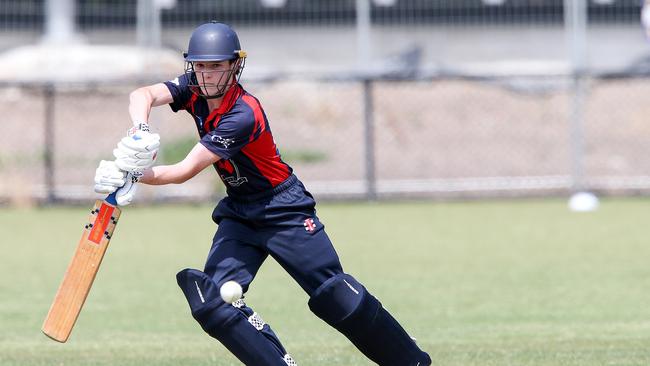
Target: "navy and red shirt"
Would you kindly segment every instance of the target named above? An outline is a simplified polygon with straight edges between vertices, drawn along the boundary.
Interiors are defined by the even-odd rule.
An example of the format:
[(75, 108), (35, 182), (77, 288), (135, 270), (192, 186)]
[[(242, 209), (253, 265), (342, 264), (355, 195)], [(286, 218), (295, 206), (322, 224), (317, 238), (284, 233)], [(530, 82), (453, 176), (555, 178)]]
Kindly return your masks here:
[(214, 166), (225, 185), (229, 195), (245, 196), (271, 190), (292, 175), (292, 168), (282, 160), (273, 138), (268, 121), (259, 101), (253, 96), (244, 90), (240, 84), (231, 87), (224, 96), (220, 107), (210, 112), (207, 101), (192, 92), (188, 86), (188, 77), (184, 74), (173, 80), (164, 83), (170, 91), (174, 101), (170, 105), (173, 111), (186, 110), (193, 118), (200, 137), (200, 143), (221, 158)]

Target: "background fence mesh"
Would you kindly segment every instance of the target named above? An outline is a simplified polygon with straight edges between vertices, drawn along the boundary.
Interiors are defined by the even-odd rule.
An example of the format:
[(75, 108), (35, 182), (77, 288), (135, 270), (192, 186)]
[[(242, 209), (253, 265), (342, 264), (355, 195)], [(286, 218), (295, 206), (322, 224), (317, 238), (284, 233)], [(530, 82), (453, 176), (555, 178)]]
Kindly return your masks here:
[[(21, 68), (21, 62), (5, 65), (2, 57), (27, 47), (41, 47), (48, 31), (48, 1), (0, 1), (0, 64), (12, 78), (0, 81), (0, 200), (8, 203), (52, 198), (70, 200), (91, 197), (94, 171), (99, 159), (110, 159), (113, 146), (130, 125), (127, 109), (129, 91), (152, 82), (171, 79), (182, 71), (182, 51), (194, 26), (213, 18), (233, 24), (250, 56), (243, 77), (244, 86), (261, 100), (282, 154), (314, 193), (327, 197), (410, 196), (425, 195), (430, 197), (559, 194), (578, 188), (613, 194), (636, 194), (650, 192), (649, 162), (645, 158), (650, 131), (645, 118), (649, 113), (648, 46), (639, 21), (642, 9), (638, 1), (586, 1), (585, 66), (577, 75), (571, 67), (570, 28), (564, 12), (571, 3), (562, 1), (486, 0), (482, 1), (352, 0), (322, 1), (278, 0), (214, 1), (200, 0), (70, 1), (76, 44), (89, 47), (86, 54), (92, 54), (95, 46), (115, 46), (115, 54), (126, 57), (136, 49), (163, 49), (173, 56), (154, 76), (144, 73), (120, 79), (66, 82), (39, 80), (39, 69)], [(180, 161), (196, 141), (196, 132), (188, 115), (157, 107), (150, 120), (162, 137), (161, 163)], [(210, 169), (185, 185), (143, 190), (143, 199), (205, 199), (223, 194), (223, 187)]]

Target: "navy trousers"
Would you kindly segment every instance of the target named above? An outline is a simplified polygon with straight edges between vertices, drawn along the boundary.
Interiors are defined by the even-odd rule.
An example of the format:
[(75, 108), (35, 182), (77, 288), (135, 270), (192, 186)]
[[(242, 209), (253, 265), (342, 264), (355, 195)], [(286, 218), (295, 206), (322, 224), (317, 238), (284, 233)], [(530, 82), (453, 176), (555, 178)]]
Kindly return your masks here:
[(235, 280), (247, 291), (263, 261), (270, 255), (291, 275), (310, 297), (309, 304), (310, 310), (347, 337), (361, 352), (381, 366), (426, 366), (432, 364), (429, 356), (417, 347), (413, 340), (399, 324), (365, 288), (351, 276), (344, 273), (337, 254), (316, 214), (314, 199), (295, 176), (292, 176), (269, 192), (256, 196), (237, 197), (229, 196), (220, 201), (213, 213), (213, 220), (219, 225), (203, 272), (186, 268), (177, 275), (178, 282), (189, 302), (192, 314), (206, 332), (223, 343), (237, 357), (248, 366), (282, 366), (295, 364), (269, 326), (251, 309), (243, 303), (225, 304), (217, 295), (219, 287), (226, 281)]
[(314, 199), (297, 178), (292, 176), (274, 189), (274, 195), (265, 197), (244, 197), (240, 198), (226, 197), (219, 202), (212, 215), (214, 221), (219, 225), (205, 266), (204, 272), (219, 285), (227, 280), (234, 280), (241, 284), (245, 292), (255, 276), (259, 268), (268, 255), (274, 258), (296, 281), (310, 296), (323, 282), (337, 274), (342, 273), (342, 268), (337, 254), (320, 221), (316, 215)]

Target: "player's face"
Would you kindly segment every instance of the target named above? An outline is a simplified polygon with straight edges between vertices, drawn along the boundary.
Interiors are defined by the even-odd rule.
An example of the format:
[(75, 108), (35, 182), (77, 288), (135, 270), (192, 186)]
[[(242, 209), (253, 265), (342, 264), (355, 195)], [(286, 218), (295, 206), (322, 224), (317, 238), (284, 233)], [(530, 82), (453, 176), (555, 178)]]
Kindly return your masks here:
[(195, 72), (201, 72), (205, 73), (206, 78), (208, 77), (212, 77), (213, 74), (229, 70), (231, 66), (230, 61), (206, 61), (204, 62), (194, 62), (194, 68)]
[(194, 62), (194, 71), (196, 74), (198, 83), (208, 94), (212, 94), (216, 93), (219, 86), (226, 84), (230, 84), (227, 79), (230, 75), (230, 71), (233, 66), (230, 61), (206, 61), (202, 62)]

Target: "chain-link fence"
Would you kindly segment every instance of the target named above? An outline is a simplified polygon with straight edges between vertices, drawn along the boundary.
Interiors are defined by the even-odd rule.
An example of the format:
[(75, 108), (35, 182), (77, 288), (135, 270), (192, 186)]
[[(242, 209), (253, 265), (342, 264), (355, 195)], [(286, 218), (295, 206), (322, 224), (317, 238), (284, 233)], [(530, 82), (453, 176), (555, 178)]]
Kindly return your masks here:
[[(357, 0), (338, 0), (316, 1), (291, 0), (143, 0), (76, 0), (77, 18), (81, 29), (135, 26), (137, 19), (137, 8), (140, 1), (161, 12), (162, 24), (166, 26), (192, 26), (211, 17), (237, 24), (248, 24), (261, 27), (272, 25), (326, 25), (355, 24)], [(380, 24), (428, 25), (432, 23), (477, 25), (519, 23), (523, 24), (551, 22), (562, 23), (564, 0), (369, 0), (373, 23)], [(45, 0), (1, 0), (0, 5), (4, 30), (41, 27), (45, 14)], [(590, 19), (600, 22), (622, 22), (637, 21), (641, 0), (592, 0), (587, 3)]]
[[(56, 9), (67, 3), (78, 37), (90, 44), (145, 44), (168, 47), (180, 51), (185, 49), (188, 35), (197, 24), (215, 19), (233, 24), (241, 33), (244, 44), (262, 64), (276, 66), (273, 60), (291, 55), (294, 59), (289, 63), (299, 66), (290, 70), (317, 70), (354, 66), (357, 60), (365, 64), (375, 62), (382, 66), (409, 51), (419, 50), (424, 66), (455, 65), (459, 63), (522, 58), (549, 61), (566, 60), (564, 25), (566, 4), (580, 1), (585, 3), (589, 24), (592, 58), (595, 65), (607, 66), (633, 60), (644, 46), (639, 24), (641, 0), (344, 0), (311, 1), (301, 0), (0, 0), (0, 47), (4, 48), (39, 42), (44, 31), (53, 32), (48, 26), (47, 4), (52, 3)], [(364, 50), (368, 53), (363, 60), (358, 60)], [(292, 45), (289, 50), (279, 45)]]
[[(322, 197), (414, 196), (423, 195), (440, 197), (536, 195), (566, 193), (573, 188), (571, 125), (570, 121), (571, 79), (559, 77), (529, 77), (488, 79), (448, 78), (414, 81), (305, 81), (247, 82), (246, 87), (262, 101), (281, 152), (311, 190)], [(100, 159), (110, 159), (113, 146), (128, 126), (128, 92), (138, 85), (123, 86), (35, 88), (7, 86), (0, 89), (0, 108), (4, 117), (0, 161), (1, 200), (60, 199), (90, 198), (94, 169)], [(585, 106), (585, 142), (583, 188), (605, 193), (624, 194), (650, 191), (650, 164), (645, 157), (650, 128), (645, 121), (650, 109), (644, 101), (650, 90), (650, 80), (643, 78), (591, 78)], [(181, 159), (198, 140), (192, 120), (182, 112), (175, 114), (165, 107), (154, 110), (150, 121), (162, 137), (161, 162), (172, 163)], [(184, 185), (145, 189), (141, 199), (203, 199), (224, 193), (215, 174), (209, 170)]]
[[(10, 78), (0, 85), (1, 126), (0, 143), (0, 201), (80, 200), (92, 196), (92, 175), (99, 159), (111, 159), (111, 150), (128, 126), (128, 92), (151, 81), (151, 65), (138, 73), (127, 67), (139, 59), (126, 57), (143, 50), (162, 65), (156, 72), (159, 77), (172, 79), (182, 69), (181, 55), (193, 27), (209, 18), (233, 23), (249, 56), (244, 74), (244, 86), (262, 101), (282, 154), (312, 191), (322, 197), (377, 197), (426, 195), (430, 197), (538, 195), (557, 194), (583, 189), (615, 194), (650, 193), (650, 178), (644, 156), (650, 130), (645, 124), (649, 46), (639, 22), (641, 3), (635, 0), (474, 0), (452, 1), (404, 0), (340, 0), (332, 1), (266, 0), (224, 1), (190, 0), (90, 1), (0, 0), (0, 47), (0, 66)], [(197, 140), (190, 117), (157, 107), (150, 120), (162, 137), (161, 162), (178, 162)], [(224, 192), (214, 173), (208, 170), (184, 185), (143, 189), (142, 200), (177, 199), (204, 200)], [(58, 42), (42, 56), (16, 57), (9, 63), (2, 61), (19, 46), (43, 47), (57, 30), (74, 41), (75, 53), (68, 52), (69, 42)], [(78, 69), (93, 81), (52, 79), (39, 67), (30, 66), (32, 61), (56, 58), (63, 60), (55, 73)], [(53, 28), (52, 6), (65, 4), (72, 10), (57, 16), (67, 18), (68, 27)], [(129, 75), (97, 78), (98, 72), (120, 62)], [(583, 6), (586, 25), (582, 40), (570, 12)], [(77, 56), (101, 53), (111, 55), (105, 63), (84, 65)], [(159, 47), (173, 51), (160, 58), (152, 51)], [(102, 61), (102, 56), (90, 59), (93, 64)], [(572, 54), (576, 44), (583, 51)]]

